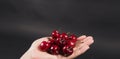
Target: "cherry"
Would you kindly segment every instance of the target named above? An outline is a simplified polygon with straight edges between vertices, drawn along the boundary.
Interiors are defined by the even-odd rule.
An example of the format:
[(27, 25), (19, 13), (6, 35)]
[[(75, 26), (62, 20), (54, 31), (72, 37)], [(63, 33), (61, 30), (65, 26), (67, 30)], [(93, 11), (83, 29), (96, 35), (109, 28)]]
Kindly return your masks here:
[(73, 49), (75, 46), (77, 39), (77, 37), (73, 34), (68, 37), (68, 35), (67, 34), (63, 32), (64, 33), (60, 33), (56, 30), (54, 30), (51, 35), (52, 38), (48, 38), (48, 41), (45, 41), (41, 42), (40, 47), (39, 45), (39, 49), (42, 51), (45, 51), (51, 54), (56, 55), (61, 54), (59, 55), (67, 56), (71, 55), (73, 53)]
[(52, 54), (56, 55), (59, 54), (59, 50), (60, 48), (56, 45), (52, 45), (50, 48), (51, 55)]
[(57, 39), (55, 38), (60, 37), (60, 35), (58, 31), (56, 30), (55, 29), (52, 33), (52, 38)]
[(50, 44), (54, 44), (55, 42), (55, 40), (53, 39), (49, 39), (48, 43)]
[(57, 45), (59, 45), (61, 47), (67, 44), (66, 40), (61, 38), (57, 38), (55, 41)]
[(62, 33), (60, 36), (60, 38), (67, 39), (68, 39), (68, 37), (66, 33)]
[(73, 48), (75, 47), (75, 42), (71, 40), (70, 40), (67, 42), (67, 46), (68, 45)]
[(61, 38), (56, 38), (55, 43), (60, 46), (61, 44)]
[(69, 39), (75, 42), (77, 41), (77, 37), (73, 34), (71, 35), (70, 35)]
[(68, 56), (72, 54), (73, 52), (73, 48), (68, 45), (65, 45), (63, 48), (63, 50), (64, 56)]
[(55, 30), (51, 33), (59, 33), (59, 31)]
[(68, 37), (66, 33), (63, 33), (59, 36), (61, 37), (56, 38), (56, 43), (60, 46), (66, 45), (67, 42), (66, 42), (68, 38)]
[(44, 41), (42, 43), (41, 41), (40, 47), (39, 45), (40, 50), (45, 51), (47, 51), (49, 48), (51, 44), (47, 43), (49, 42)]

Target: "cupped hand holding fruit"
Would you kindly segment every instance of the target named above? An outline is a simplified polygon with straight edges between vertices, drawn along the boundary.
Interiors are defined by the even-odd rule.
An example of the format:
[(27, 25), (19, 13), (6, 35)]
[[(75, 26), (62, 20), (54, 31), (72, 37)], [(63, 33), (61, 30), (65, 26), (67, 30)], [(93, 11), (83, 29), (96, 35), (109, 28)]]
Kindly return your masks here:
[(73, 35), (70, 35), (69, 38), (66, 34), (66, 33), (59, 34), (55, 34), (58, 32), (52, 32), (52, 37), (47, 37), (41, 38), (37, 40), (34, 42), (33, 43), (30, 48), (21, 58), (22, 59), (72, 59), (82, 54), (89, 49), (89, 46), (94, 42), (93, 37), (89, 36), (85, 36), (85, 35), (78, 37), (78, 38)]

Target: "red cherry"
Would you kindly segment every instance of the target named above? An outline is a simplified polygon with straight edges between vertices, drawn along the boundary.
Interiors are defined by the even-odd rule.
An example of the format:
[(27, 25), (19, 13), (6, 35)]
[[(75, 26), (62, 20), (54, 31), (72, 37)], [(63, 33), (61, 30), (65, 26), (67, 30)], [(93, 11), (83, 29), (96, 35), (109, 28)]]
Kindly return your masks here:
[(59, 31), (55, 30), (51, 33), (59, 33)]
[(59, 54), (59, 50), (60, 48), (56, 45), (52, 45), (50, 48), (51, 55), (52, 54), (56, 55)]
[(49, 39), (48, 43), (53, 44), (55, 43), (55, 40), (53, 39)]
[(73, 52), (73, 48), (68, 45), (67, 45), (63, 47), (63, 50), (64, 56), (68, 56), (72, 54)]
[(39, 47), (41, 49), (39, 50), (46, 51), (49, 49), (50, 45), (48, 42), (44, 41), (42, 42), (41, 43)]
[(66, 33), (62, 33), (60, 36), (60, 38), (67, 39), (68, 39), (68, 37)]
[(74, 35), (70, 35), (69, 39), (75, 42), (77, 41), (77, 37), (73, 34)]
[(67, 44), (66, 40), (61, 38), (57, 38), (55, 41), (57, 45), (60, 45), (58, 46), (62, 47)]
[(61, 44), (61, 38), (57, 38), (55, 41), (56, 44), (60, 46)]
[(60, 37), (60, 35), (58, 31), (56, 30), (55, 29), (52, 33), (52, 38), (56, 39), (56, 38)]
[(69, 44), (69, 46), (74, 48), (75, 46), (75, 42), (71, 40), (70, 39), (67, 43), (68, 46)]
[(68, 37), (69, 36), (65, 33), (60, 34), (57, 30), (54, 30), (51, 35), (52, 38), (47, 38), (49, 39), (46, 43), (46, 41), (41, 42), (40, 47), (39, 45), (39, 49), (42, 51), (45, 51), (51, 54), (58, 55), (59, 54), (64, 56), (68, 56), (72, 54), (73, 53), (73, 49), (75, 46), (77, 39), (77, 37), (73, 34)]

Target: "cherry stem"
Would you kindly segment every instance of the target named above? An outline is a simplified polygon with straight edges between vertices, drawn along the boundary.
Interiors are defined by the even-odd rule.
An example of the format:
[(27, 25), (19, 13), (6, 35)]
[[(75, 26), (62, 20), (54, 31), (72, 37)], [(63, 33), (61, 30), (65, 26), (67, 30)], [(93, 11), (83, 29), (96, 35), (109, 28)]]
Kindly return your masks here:
[(66, 33), (68, 36), (72, 34), (69, 32)]
[(52, 38), (48, 37), (48, 41), (49, 40)]

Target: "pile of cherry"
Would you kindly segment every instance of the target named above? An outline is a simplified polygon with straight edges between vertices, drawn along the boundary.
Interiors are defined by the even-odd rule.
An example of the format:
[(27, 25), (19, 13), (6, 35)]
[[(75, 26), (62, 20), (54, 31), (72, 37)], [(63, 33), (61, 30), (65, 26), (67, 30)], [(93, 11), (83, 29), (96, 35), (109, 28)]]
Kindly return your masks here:
[(73, 53), (73, 49), (75, 46), (77, 39), (77, 38), (74, 34), (70, 35), (69, 35), (65, 33), (61, 33), (61, 34), (56, 30), (54, 31), (53, 31), (50, 38), (48, 38), (48, 41), (42, 41), (39, 47), (40, 50), (51, 54), (56, 55), (61, 54), (59, 55), (67, 56), (71, 55)]

